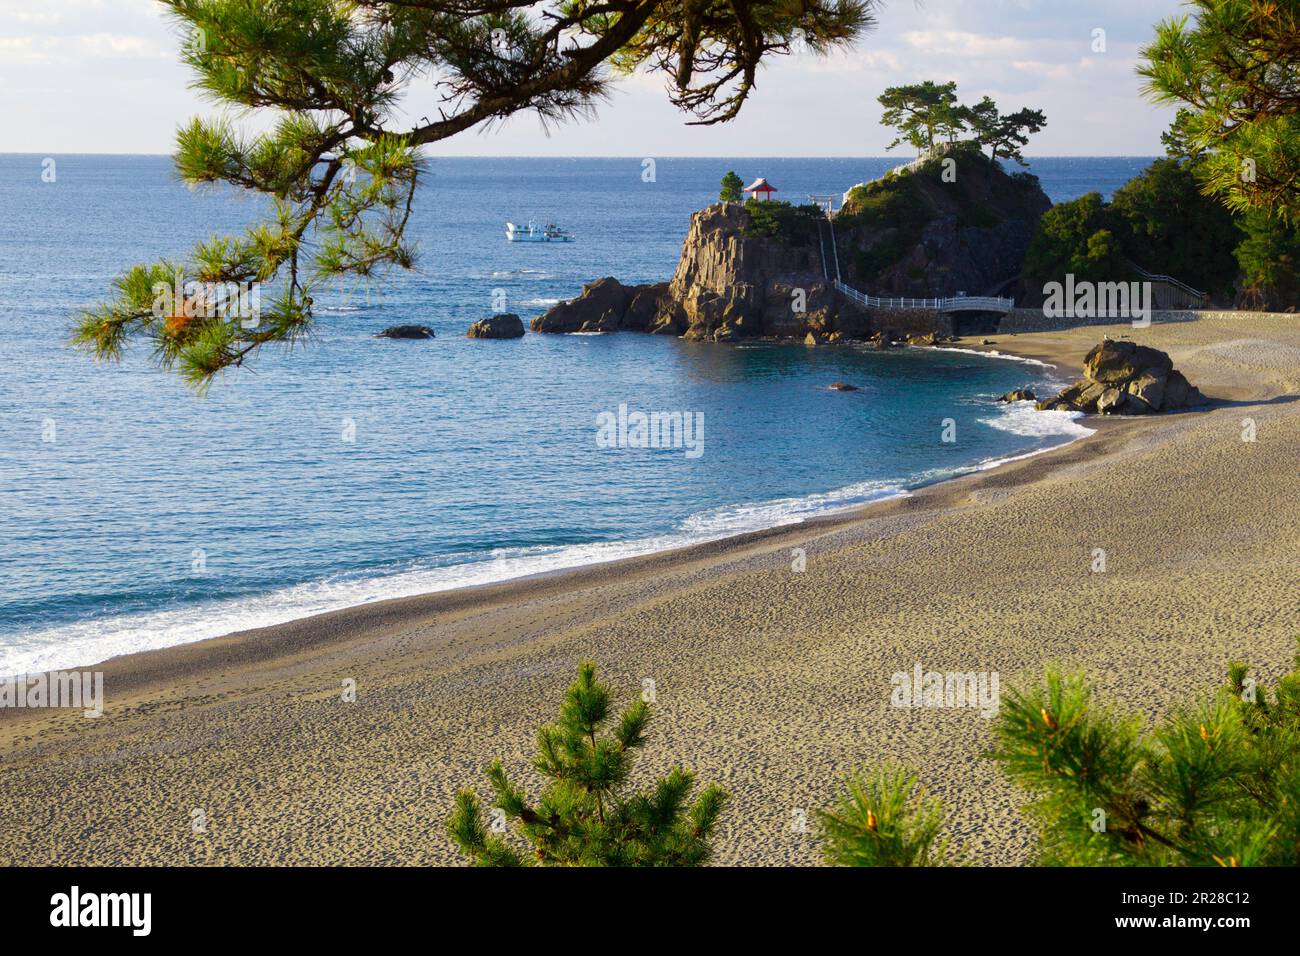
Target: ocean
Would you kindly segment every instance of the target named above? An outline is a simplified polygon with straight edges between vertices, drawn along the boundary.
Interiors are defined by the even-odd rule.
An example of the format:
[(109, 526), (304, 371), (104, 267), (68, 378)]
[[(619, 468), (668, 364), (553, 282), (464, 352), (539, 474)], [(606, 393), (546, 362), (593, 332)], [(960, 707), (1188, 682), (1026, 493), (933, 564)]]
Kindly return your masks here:
[[(224, 376), (204, 398), (150, 365), (143, 347), (119, 365), (98, 365), (65, 345), (75, 313), (104, 299), (112, 279), (132, 263), (182, 256), (196, 239), (238, 229), (258, 217), (260, 201), (226, 191), (190, 190), (176, 181), (167, 157), (56, 155), (50, 183), (42, 155), (0, 156), (0, 676), (92, 664), (123, 653), (174, 645), (360, 603), (577, 566), (808, 519), (1052, 447), (1088, 433), (1073, 417), (994, 401), (1011, 388), (1060, 384), (1052, 367), (955, 351), (700, 344), (642, 335), (527, 336), (515, 341), (468, 341), (464, 329), (502, 304), (527, 320), (604, 274), (630, 283), (666, 280), (674, 270), (691, 212), (714, 200), (724, 172), (766, 177), (788, 199), (842, 191), (895, 165), (900, 159), (658, 159), (650, 177), (641, 159), (433, 158), (410, 224), (422, 252), (416, 271), (321, 295), (313, 341), (292, 351), (268, 349), (253, 366)], [(1030, 167), (1055, 202), (1095, 190), (1107, 195), (1150, 163), (1150, 158), (1037, 158)], [(688, 447), (644, 448), (602, 440), (598, 422), (672, 413), (701, 426)], [(554, 219), (579, 237), (568, 245), (508, 244), (504, 222)], [(399, 322), (431, 325), (438, 338), (422, 341), (376, 340), (374, 333)], [(857, 392), (832, 392), (835, 380), (860, 386)]]

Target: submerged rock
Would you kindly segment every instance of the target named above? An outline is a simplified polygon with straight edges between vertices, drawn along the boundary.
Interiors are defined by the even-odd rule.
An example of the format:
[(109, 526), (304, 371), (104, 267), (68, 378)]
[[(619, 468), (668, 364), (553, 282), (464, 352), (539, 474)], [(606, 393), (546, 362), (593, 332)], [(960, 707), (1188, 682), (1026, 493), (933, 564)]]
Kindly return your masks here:
[(518, 315), (509, 313), (495, 315), (475, 322), (469, 326), (466, 337), (489, 339), (506, 339), (522, 337), (525, 333), (524, 325)]
[(1146, 414), (1180, 409), (1203, 404), (1204, 398), (1173, 365), (1169, 356), (1160, 350), (1130, 342), (1106, 340), (1091, 350), (1084, 360), (1084, 378), (1063, 390), (1053, 398), (1036, 403), (1037, 409), (1094, 412), (1104, 414)]
[(859, 390), (858, 386), (843, 382), (834, 382), (828, 387), (832, 390), (850, 392)]
[(431, 327), (415, 324), (393, 326), (378, 333), (374, 336), (395, 339), (429, 339), (435, 337), (435, 332)]

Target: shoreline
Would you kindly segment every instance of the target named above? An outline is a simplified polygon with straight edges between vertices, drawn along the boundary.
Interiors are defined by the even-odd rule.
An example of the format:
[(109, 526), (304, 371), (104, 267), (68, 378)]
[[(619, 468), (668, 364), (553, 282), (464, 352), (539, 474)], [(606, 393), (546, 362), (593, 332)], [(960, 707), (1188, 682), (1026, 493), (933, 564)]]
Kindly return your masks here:
[[(206, 668), (234, 661), (239, 663), (270, 662), (349, 641), (348, 632), (419, 624), (441, 615), (594, 586), (626, 576), (671, 572), (699, 561), (740, 556), (756, 550), (768, 550), (837, 531), (875, 517), (894, 514), (910, 507), (929, 507), (952, 496), (973, 495), (990, 485), (1011, 490), (1018, 487), (1016, 466), (1042, 462), (1050, 468), (1075, 462), (1048, 463), (1043, 460), (1124, 427), (1120, 419), (1095, 422), (1091, 433), (1048, 448), (1008, 458), (988, 467), (928, 483), (902, 494), (789, 523), (627, 557), (536, 572), (502, 580), (376, 600), (193, 641), (119, 655), (94, 664), (64, 670), (100, 670), (118, 691), (133, 693), (202, 674)], [(19, 711), (0, 708), (0, 724)], [(1036, 474), (1023, 475), (1025, 483), (1039, 478)]]
[[(848, 771), (890, 758), (911, 767), (949, 807), (955, 835), (981, 864), (1024, 864), (1034, 840), (1019, 793), (980, 755), (988, 749), (988, 722), (972, 712), (890, 708), (890, 674), (919, 662), (937, 670), (997, 671), (1007, 688), (1053, 662), (1086, 670), (1105, 701), (1151, 718), (1221, 685), (1228, 659), (1251, 659), (1264, 683), (1286, 670), (1293, 648), (1300, 513), (1277, 504), (1294, 495), (1294, 453), (1300, 434), (1300, 322), (1279, 316), (1243, 327), (1219, 319), (1150, 328), (1133, 337), (1164, 350), (1219, 404), (1203, 410), (1131, 419), (1087, 419), (1088, 438), (849, 512), (671, 551), (479, 587), (375, 602), (267, 628), (114, 659), (105, 664), (105, 716), (91, 721), (66, 711), (0, 711), (0, 745), (11, 780), (0, 802), (0, 859), (8, 863), (225, 864), (339, 863), (433, 865), (461, 862), (437, 828), (461, 786), (487, 792), (481, 768), (495, 756), (533, 793), (531, 762), (536, 726), (550, 719), (578, 659), (592, 656), (622, 701), (651, 676), (659, 698), (637, 779), (682, 763), (733, 795), (716, 844), (720, 864), (818, 864), (817, 838), (789, 830), (791, 808), (828, 807)], [(1094, 328), (995, 337), (996, 348), (1055, 358), (1065, 374), (1102, 334)], [(1247, 446), (1238, 435), (1243, 415), (1258, 421), (1260, 440)], [(194, 806), (207, 812), (209, 832), (196, 838), (188, 826)], [(1095, 546), (1109, 553), (1107, 573), (1088, 569)], [(793, 574), (791, 551), (806, 552), (807, 570)], [(354, 681), (355, 702), (339, 699), (344, 681)]]
[[(562, 565), (489, 580), (390, 596), (301, 614), (266, 624), (239, 628), (189, 640), (117, 653), (90, 661), (29, 670), (3, 676), (10, 677), (78, 670), (103, 670), (107, 665), (205, 642), (260, 634), (277, 628), (396, 601), (420, 600), (454, 592), (470, 593), (500, 585), (579, 573), (588, 568), (608, 566), (617, 568), (642, 559), (688, 552), (692, 549), (729, 542), (742, 544), (783, 528), (807, 527), (829, 521), (847, 520), (894, 499), (913, 496), (922, 489), (993, 470), (1018, 461), (1050, 453), (1091, 436), (1086, 434), (1069, 437), (1063, 433), (1057, 445), (956, 467), (953, 474), (906, 488), (900, 483), (900, 491), (882, 493), (879, 498), (863, 503), (847, 504), (785, 522), (649, 550), (623, 556)], [(1080, 363), (1071, 361), (1069, 356), (1054, 356), (1055, 362), (1021, 356), (973, 344), (942, 346), (899, 346), (924, 351), (962, 352), (990, 359), (1023, 363), (1055, 376), (1065, 375), (1059, 384), (1081, 373)], [(670, 530), (649, 538), (600, 542), (613, 548), (637, 549), (640, 544), (675, 534)], [(834, 494), (845, 489), (832, 489), (805, 497)], [(573, 545), (559, 545), (555, 551), (558, 556)], [(464, 568), (477, 566), (477, 562), (447, 567)], [(0, 720), (5, 720), (5, 711), (0, 708)], [(374, 580), (381, 581), (394, 575), (386, 575)], [(569, 333), (576, 335), (612, 333)], [(1096, 422), (1087, 427), (1095, 432)], [(628, 570), (633, 572), (638, 568), (633, 564)], [(279, 592), (269, 591), (263, 597)], [(851, 343), (846, 347), (862, 347)]]

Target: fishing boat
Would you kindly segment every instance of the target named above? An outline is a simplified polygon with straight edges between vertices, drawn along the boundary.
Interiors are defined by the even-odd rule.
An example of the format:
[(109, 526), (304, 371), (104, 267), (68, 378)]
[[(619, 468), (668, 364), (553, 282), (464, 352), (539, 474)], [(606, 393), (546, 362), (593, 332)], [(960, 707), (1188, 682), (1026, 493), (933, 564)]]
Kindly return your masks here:
[(512, 222), (506, 222), (506, 236), (509, 242), (570, 242), (575, 241), (573, 235), (553, 223), (548, 223), (544, 226), (540, 226), (533, 220), (529, 220), (526, 226), (516, 224)]

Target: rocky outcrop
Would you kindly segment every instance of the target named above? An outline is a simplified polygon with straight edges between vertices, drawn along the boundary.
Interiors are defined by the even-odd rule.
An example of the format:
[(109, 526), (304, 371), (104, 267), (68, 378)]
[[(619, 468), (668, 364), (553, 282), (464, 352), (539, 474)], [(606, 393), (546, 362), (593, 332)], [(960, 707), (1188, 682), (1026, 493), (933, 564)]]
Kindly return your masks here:
[(410, 324), (390, 327), (379, 333), (374, 337), (380, 337), (396, 339), (430, 339), (436, 337), (433, 328), (423, 325)]
[(1032, 389), (1027, 388), (1016, 389), (1009, 392), (1000, 397), (999, 401), (1003, 403), (1009, 403), (1021, 401), (1036, 401), (1036, 396)]
[(1085, 358), (1084, 378), (1060, 392), (1056, 397), (1037, 403), (1037, 409), (1093, 412), (1103, 414), (1147, 414), (1181, 409), (1205, 403), (1204, 398), (1173, 365), (1169, 356), (1162, 351), (1130, 342), (1106, 340), (1091, 350)]
[(1050, 203), (1033, 180), (1008, 176), (995, 164), (977, 157), (961, 159), (957, 181), (945, 181), (938, 169), (922, 168), (914, 173), (873, 183), (836, 217), (834, 251), (823, 215), (817, 208), (719, 203), (694, 214), (673, 279), (665, 284), (626, 286), (609, 276), (586, 285), (578, 298), (560, 303), (531, 322), (533, 331), (567, 333), (633, 330), (681, 336), (689, 340), (723, 342), (763, 337), (799, 341), (814, 345), (885, 335), (885, 342), (911, 335), (933, 344), (939, 314), (928, 310), (867, 310), (841, 295), (826, 276), (841, 273), (849, 284), (877, 294), (924, 297), (983, 293), (989, 285), (1015, 277), (1038, 218)]
[(872, 328), (866, 316), (854, 306), (846, 308), (825, 278), (816, 237), (817, 219), (806, 215), (797, 223), (807, 234), (784, 238), (753, 234), (750, 214), (739, 204), (717, 204), (694, 214), (675, 275), (669, 283), (626, 287), (610, 276), (586, 285), (578, 298), (557, 304), (530, 324), (537, 332), (600, 332), (628, 330), (681, 336), (691, 340), (724, 341), (761, 337), (806, 340), (810, 335), (814, 344), (866, 337)]
[(508, 339), (522, 337), (525, 333), (524, 325), (518, 315), (511, 313), (504, 313), (495, 315), (475, 322), (469, 326), (466, 335), (471, 338), (496, 339)]
[(660, 311), (660, 301), (668, 289), (668, 283), (633, 286), (625, 286), (613, 277), (606, 277), (583, 286), (582, 294), (574, 299), (559, 303), (540, 316), (535, 317), (529, 325), (534, 332), (555, 333), (634, 331), (651, 331)]
[(880, 296), (924, 297), (995, 294), (995, 288), (1018, 275), (1041, 216), (1052, 206), (1050, 200), (1032, 177), (1010, 175), (974, 151), (960, 150), (953, 154), (952, 176), (945, 178), (942, 160), (938, 159), (905, 176), (891, 176), (852, 191), (837, 221), (841, 264), (847, 282)]

